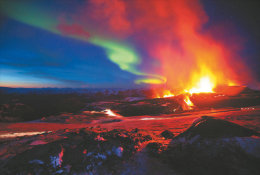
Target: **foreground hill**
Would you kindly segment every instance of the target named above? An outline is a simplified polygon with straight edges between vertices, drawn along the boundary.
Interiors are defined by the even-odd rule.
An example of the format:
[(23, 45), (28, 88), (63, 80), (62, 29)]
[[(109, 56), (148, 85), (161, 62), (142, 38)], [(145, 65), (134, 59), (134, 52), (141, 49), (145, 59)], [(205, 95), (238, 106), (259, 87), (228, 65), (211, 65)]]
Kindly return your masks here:
[[(96, 128), (90, 127), (78, 129), (68, 129), (51, 132), (34, 136), (27, 136), (19, 139), (2, 141), (1, 147), (1, 174), (201, 174), (245, 174), (256, 175), (259, 173), (260, 149), (260, 142), (259, 133), (251, 129), (223, 120), (211, 117), (203, 116), (195, 120), (187, 130), (176, 136), (169, 131), (158, 133), (135, 128), (131, 130), (121, 129), (108, 130), (104, 128)], [(11, 152), (12, 146), (16, 152)]]

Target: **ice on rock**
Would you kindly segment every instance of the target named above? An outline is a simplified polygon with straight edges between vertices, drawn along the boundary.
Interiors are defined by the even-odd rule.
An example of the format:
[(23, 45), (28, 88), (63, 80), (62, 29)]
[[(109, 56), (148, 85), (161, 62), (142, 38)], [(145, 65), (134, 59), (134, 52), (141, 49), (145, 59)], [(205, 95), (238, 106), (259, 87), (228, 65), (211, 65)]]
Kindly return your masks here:
[(113, 149), (114, 154), (118, 156), (118, 157), (122, 157), (123, 153), (123, 148), (122, 147), (118, 147)]

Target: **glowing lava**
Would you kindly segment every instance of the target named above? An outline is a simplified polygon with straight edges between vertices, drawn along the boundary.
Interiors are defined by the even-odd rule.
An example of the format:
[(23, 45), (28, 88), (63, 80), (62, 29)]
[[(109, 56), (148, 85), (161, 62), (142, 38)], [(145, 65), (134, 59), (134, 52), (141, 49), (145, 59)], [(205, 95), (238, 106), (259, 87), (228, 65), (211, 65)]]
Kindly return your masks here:
[[(193, 81), (191, 81), (196, 83), (191, 83), (189, 84), (194, 84), (194, 86), (188, 90), (185, 90), (179, 93), (178, 95), (183, 95), (183, 99), (182, 108), (184, 110), (192, 110), (195, 106), (191, 100), (190, 101), (190, 96), (194, 93), (214, 93), (214, 89), (216, 86), (216, 84), (214, 80), (217, 79), (213, 76), (204, 76), (200, 77), (195, 75), (193, 77)], [(158, 96), (157, 98), (165, 98), (174, 96), (174, 95), (171, 91), (167, 90), (164, 90), (162, 96)], [(197, 81), (194, 80), (198, 79), (197, 80)]]
[(190, 96), (185, 96), (184, 101), (188, 106), (194, 106), (189, 97)]
[(184, 100), (184, 101), (188, 107), (187, 109), (189, 110), (192, 109), (192, 108), (194, 105), (191, 101), (188, 95), (185, 95)]
[(191, 94), (196, 93), (212, 93), (214, 92), (213, 88), (214, 89), (216, 85), (213, 82), (209, 77), (202, 77), (196, 85), (196, 86), (192, 88), (189, 90), (185, 90), (185, 92), (187, 92)]
[(175, 95), (168, 90), (165, 90), (163, 96), (163, 98), (172, 97)]
[(108, 116), (117, 117), (121, 117), (121, 116), (115, 113), (110, 109), (106, 109), (104, 110), (105, 114), (107, 114)]

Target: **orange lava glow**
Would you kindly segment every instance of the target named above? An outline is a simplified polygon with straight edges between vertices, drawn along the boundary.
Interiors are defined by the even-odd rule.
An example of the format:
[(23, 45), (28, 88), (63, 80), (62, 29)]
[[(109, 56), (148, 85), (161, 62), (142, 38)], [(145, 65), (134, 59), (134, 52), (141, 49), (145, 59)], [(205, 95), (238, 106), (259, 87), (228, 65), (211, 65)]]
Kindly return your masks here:
[[(167, 81), (165, 87), (182, 89), (183, 91), (191, 94), (196, 93), (212, 93), (217, 86), (239, 85), (246, 84), (252, 80), (249, 70), (243, 62), (239, 53), (242, 49), (242, 43), (235, 34), (230, 37), (225, 36), (229, 29), (221, 27), (218, 31), (214, 27), (206, 29), (203, 27), (208, 23), (209, 19), (200, 2), (196, 0), (192, 1), (185, 0), (181, 1), (175, 0), (177, 1), (158, 1), (156, 9), (164, 14), (160, 14), (175, 21), (171, 23), (166, 20), (164, 21), (169, 22), (169, 30), (162, 30), (159, 32), (163, 33), (162, 37), (159, 42), (152, 42), (149, 50), (151, 55), (160, 61), (161, 65), (160, 70), (162, 75), (167, 78)], [(242, 75), (239, 70), (244, 70)], [(219, 37), (219, 33), (224, 34)], [(229, 39), (233, 38), (235, 42)], [(168, 26), (168, 23), (163, 25)], [(217, 28), (219, 26), (213, 26)]]
[(194, 106), (194, 105), (191, 101), (188, 95), (187, 94), (184, 98), (184, 101), (190, 108)]
[(172, 97), (175, 95), (168, 90), (165, 90), (163, 96), (163, 98)]
[(152, 97), (153, 98), (166, 98), (175, 96), (175, 94), (170, 90), (165, 90), (161, 89), (159, 90), (157, 89), (154, 93)]
[[(225, 27), (220, 23), (209, 27), (205, 27), (210, 20), (200, 1), (198, 0), (191, 1), (187, 0), (178, 0), (166, 1), (160, 0), (150, 4), (152, 8), (148, 9), (140, 3), (142, 22), (137, 19), (139, 28), (144, 30), (152, 28), (155, 30), (144, 33), (145, 37), (140, 38), (150, 38), (152, 40), (143, 44), (147, 46), (148, 55), (156, 59), (160, 63), (160, 67), (157, 69), (162, 76), (166, 77), (167, 81), (163, 86), (163, 88), (154, 93), (157, 98), (170, 97), (173, 93), (177, 96), (181, 94), (187, 94), (191, 95), (195, 93), (216, 93), (218, 87), (231, 86), (239, 86), (254, 82), (250, 71), (242, 61), (242, 58), (240, 53), (243, 49), (243, 42), (241, 38), (237, 36), (235, 30), (229, 26)], [(156, 32), (159, 34), (159, 40), (153, 37)], [(186, 99), (185, 103), (191, 105), (190, 100)], [(150, 13), (150, 9), (154, 9), (154, 16)], [(166, 90), (168, 89), (175, 89), (169, 93)], [(230, 34), (230, 30), (235, 31)]]
[(107, 114), (108, 116), (117, 117), (121, 117), (121, 116), (115, 113), (110, 109), (106, 109), (104, 110), (105, 114)]
[(185, 92), (187, 92), (191, 94), (196, 93), (212, 93), (215, 91), (213, 90), (216, 86), (216, 84), (208, 77), (204, 77), (200, 78), (196, 85), (192, 88), (189, 90), (185, 90)]
[[(163, 77), (168, 81), (163, 84), (163, 89), (177, 89), (186, 90), (190, 93), (207, 92), (214, 92), (214, 88), (218, 86), (223, 86), (231, 84), (242, 85), (253, 83), (253, 77), (243, 60), (241, 52), (243, 51), (243, 38), (240, 37), (230, 21), (230, 26), (223, 22), (213, 23), (204, 8), (203, 3), (199, 0), (137, 0), (125, 1), (115, 0), (107, 1), (103, 0), (99, 1), (91, 0), (87, 7), (84, 7), (84, 11), (75, 17), (75, 21), (86, 22), (81, 19), (86, 19), (90, 18), (94, 21), (97, 29), (105, 29), (108, 35), (116, 38), (120, 41), (130, 37), (132, 43), (136, 48), (140, 48), (145, 54), (147, 58), (142, 60), (144, 65), (148, 59), (150, 64), (155, 66), (144, 68)], [(168, 97), (168, 94), (160, 90), (158, 97)], [(150, 82), (152, 88), (158, 88), (158, 83), (155, 85)], [(95, 30), (96, 34), (103, 31)], [(99, 13), (105, 11), (105, 15)]]

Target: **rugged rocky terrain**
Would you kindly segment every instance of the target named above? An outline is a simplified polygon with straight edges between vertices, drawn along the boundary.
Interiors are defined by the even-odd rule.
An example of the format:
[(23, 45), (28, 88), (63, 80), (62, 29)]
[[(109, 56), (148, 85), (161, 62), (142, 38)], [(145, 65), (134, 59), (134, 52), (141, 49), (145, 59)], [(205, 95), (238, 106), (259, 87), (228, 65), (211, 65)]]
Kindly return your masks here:
[(188, 129), (176, 136), (170, 131), (166, 130), (160, 133), (152, 132), (137, 128), (129, 130), (123, 129), (115, 129), (111, 130), (101, 127), (89, 127), (78, 129), (65, 129), (32, 136), (27, 136), (14, 139), (5, 139), (1, 141), (1, 174), (259, 174), (260, 150), (260, 142), (259, 133), (251, 129), (223, 120), (211, 117), (203, 116), (195, 120)]
[(135, 175), (144, 174), (155, 175), (159, 174), (198, 175), (218, 174), (250, 175), (259, 174), (260, 152), (260, 95), (259, 91), (240, 90), (236, 95), (225, 92), (225, 94), (195, 94), (189, 97), (194, 104), (193, 108), (188, 108), (184, 101), (184, 94), (167, 98), (142, 98), (132, 97), (120, 99), (91, 101), (87, 102), (82, 109), (76, 112), (65, 112), (49, 115), (44, 115), (28, 122), (0, 123), (0, 174), (89, 174), (116, 174)]

